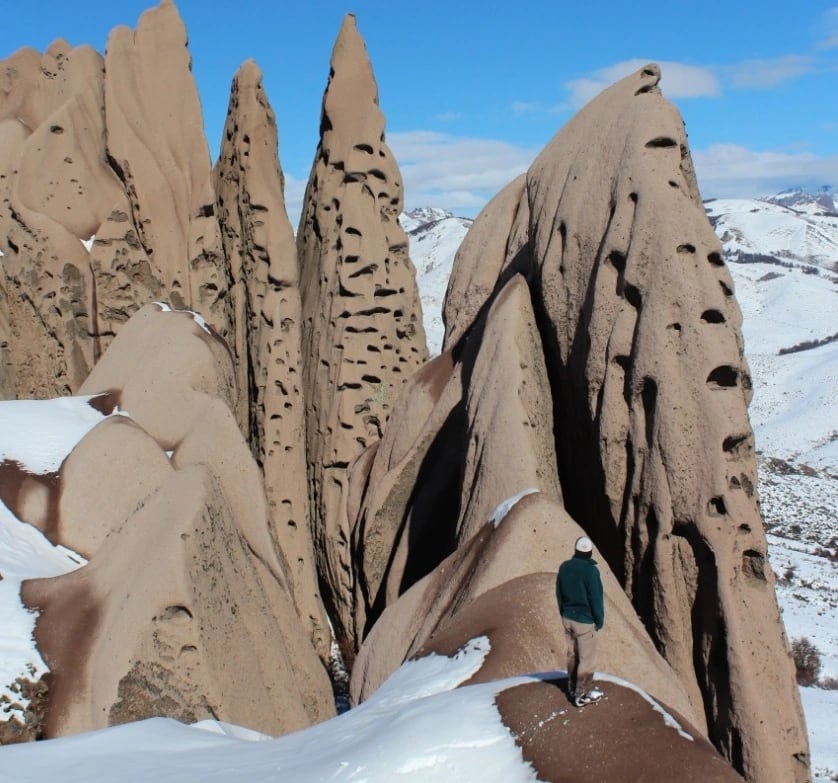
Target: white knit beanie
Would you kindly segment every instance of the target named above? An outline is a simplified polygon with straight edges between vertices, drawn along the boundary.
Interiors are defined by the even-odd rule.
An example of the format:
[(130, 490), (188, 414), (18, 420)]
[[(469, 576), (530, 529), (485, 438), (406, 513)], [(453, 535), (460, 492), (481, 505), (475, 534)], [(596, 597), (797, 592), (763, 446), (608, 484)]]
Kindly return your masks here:
[(579, 552), (588, 553), (592, 552), (593, 546), (591, 539), (586, 536), (582, 536), (577, 539), (575, 545), (575, 549)]

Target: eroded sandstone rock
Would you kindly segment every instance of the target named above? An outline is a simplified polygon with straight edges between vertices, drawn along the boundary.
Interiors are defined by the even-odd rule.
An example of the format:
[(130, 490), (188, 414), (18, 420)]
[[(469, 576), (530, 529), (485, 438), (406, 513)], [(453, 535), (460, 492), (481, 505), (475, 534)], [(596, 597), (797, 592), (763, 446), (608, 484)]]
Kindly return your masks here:
[[(551, 381), (559, 472), (566, 507), (598, 544), (658, 648), (682, 680), (694, 706), (705, 711), (710, 738), (749, 780), (808, 779), (808, 748), (798, 694), (766, 555), (766, 542), (755, 495), (756, 468), (747, 409), (751, 378), (742, 353), (741, 316), (719, 244), (702, 208), (680, 115), (658, 92), (659, 69), (651, 64), (600, 94), (558, 133), (530, 168), (518, 204), (511, 186), (487, 212), (499, 209), (510, 232), (492, 269), (519, 268), (530, 281)], [(481, 278), (482, 246), (495, 238), (495, 223), (478, 218), (470, 244), (461, 251), (449, 295), (447, 348), (468, 329), (455, 312), (468, 280)], [(485, 281), (469, 313), (487, 305), (498, 289)], [(591, 163), (590, 150), (598, 150), (596, 165)]]
[(220, 236), (215, 216), (208, 146), (203, 135), (201, 111), (190, 67), (185, 30), (173, 4), (167, 0), (141, 16), (135, 31), (120, 27), (112, 34), (104, 58), (87, 46), (74, 48), (57, 40), (43, 55), (25, 48), (3, 62), (3, 87), (0, 91), (0, 240), (10, 333), (8, 352), (17, 397), (47, 397), (75, 392), (119, 329), (141, 305), (162, 297), (177, 307), (198, 309), (227, 337), (230, 327)]
[(308, 459), (314, 537), (320, 577), (328, 592), (324, 597), (329, 607), (339, 606), (353, 590), (349, 550), (350, 531), (339, 520), (342, 496), (347, 490), (346, 470), (351, 461), (381, 436), (402, 382), (428, 358), (414, 270), (408, 255), (406, 235), (397, 221), (403, 205), (401, 177), (392, 154), (384, 141), (384, 117), (378, 105), (377, 88), (364, 44), (351, 14), (346, 17), (333, 50), (330, 76), (323, 100), (320, 140), (307, 189), (297, 239), (303, 314), (303, 346)]
[(310, 524), (305, 451), (305, 413), (302, 389), (301, 328), (299, 277), (294, 235), (284, 207), (284, 180), (278, 157), (276, 120), (265, 93), (259, 68), (251, 61), (242, 66), (233, 81), (220, 157), (215, 169), (217, 213), (230, 272), (235, 341), (233, 345), (238, 388), (248, 391), (240, 396), (237, 414), (242, 431), (248, 434), (252, 451), (263, 472), (273, 539), (286, 560), (295, 602), (301, 615), (310, 626), (313, 640), (324, 659), (329, 654), (329, 631), (319, 597)]
[(38, 485), (16, 489), (12, 507), (25, 521), (36, 520), (50, 537), (86, 554), (90, 561), (68, 577), (27, 582), (23, 598), (42, 611), (36, 626), (37, 645), (52, 671), (45, 726), (50, 737), (160, 714), (188, 720), (214, 716), (277, 734), (304, 727), (335, 713), (331, 685), (312, 643), (310, 628), (299, 618), (287, 565), (275, 548), (261, 474), (232, 412), (237, 400), (232, 358), (224, 342), (196, 315), (150, 303), (124, 326), (85, 384), (91, 403), (106, 413), (121, 411), (94, 426), (75, 446), (56, 473), (22, 478)]
[(330, 685), (301, 625), (288, 622), (297, 616), (288, 596), (277, 584), (261, 578), (255, 556), (237, 525), (220, 483), (204, 465), (174, 472), (144, 504), (104, 541), (88, 565), (68, 575), (24, 583), (23, 597), (27, 606), (41, 610), (36, 630), (38, 647), (51, 669), (49, 704), (44, 724), (46, 737), (54, 737), (163, 714), (187, 721), (216, 718), (278, 734), (304, 727), (330, 716)]

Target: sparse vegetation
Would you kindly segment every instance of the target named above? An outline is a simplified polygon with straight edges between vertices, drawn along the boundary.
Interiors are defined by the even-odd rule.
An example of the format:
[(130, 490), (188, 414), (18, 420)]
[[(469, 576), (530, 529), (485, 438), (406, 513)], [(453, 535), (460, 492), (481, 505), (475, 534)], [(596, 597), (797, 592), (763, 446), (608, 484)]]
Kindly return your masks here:
[(0, 701), (0, 725), (0, 745), (6, 745), (37, 740), (43, 738), (43, 719), (45, 714), (50, 674), (36, 680), (19, 677), (11, 687), (12, 692), (18, 694), (26, 707), (18, 702), (11, 702), (5, 695)]
[(809, 687), (817, 684), (822, 665), (820, 653), (814, 645), (805, 636), (792, 641), (791, 649), (796, 668), (796, 678), (799, 685)]
[(778, 351), (778, 355), (783, 355), (813, 349), (833, 342), (838, 341), (838, 333), (823, 338), (804, 341), (790, 347), (782, 348)]

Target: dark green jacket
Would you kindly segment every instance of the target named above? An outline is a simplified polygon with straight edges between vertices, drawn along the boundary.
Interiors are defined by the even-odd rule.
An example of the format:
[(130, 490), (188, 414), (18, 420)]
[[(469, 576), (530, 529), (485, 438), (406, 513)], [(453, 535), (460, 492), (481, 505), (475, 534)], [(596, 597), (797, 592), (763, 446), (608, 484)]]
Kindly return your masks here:
[(600, 576), (595, 559), (575, 556), (561, 564), (558, 575), (556, 591), (561, 616), (581, 623), (594, 623), (597, 630), (602, 629), (604, 622), (604, 611), (603, 590)]

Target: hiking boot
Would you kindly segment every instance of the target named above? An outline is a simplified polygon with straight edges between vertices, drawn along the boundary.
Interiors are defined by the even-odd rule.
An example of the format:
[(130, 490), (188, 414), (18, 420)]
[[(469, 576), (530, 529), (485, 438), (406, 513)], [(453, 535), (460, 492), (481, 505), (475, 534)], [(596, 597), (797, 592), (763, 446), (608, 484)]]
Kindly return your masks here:
[(579, 694), (575, 700), (575, 706), (580, 707), (596, 702), (604, 696), (603, 692), (596, 688), (595, 688), (590, 691)]

